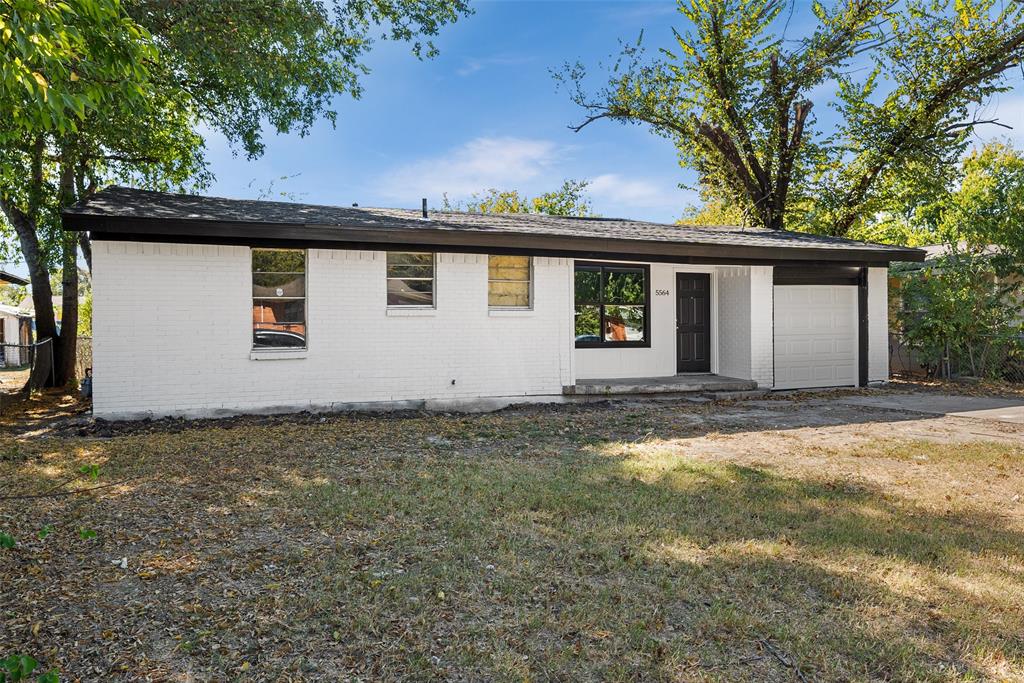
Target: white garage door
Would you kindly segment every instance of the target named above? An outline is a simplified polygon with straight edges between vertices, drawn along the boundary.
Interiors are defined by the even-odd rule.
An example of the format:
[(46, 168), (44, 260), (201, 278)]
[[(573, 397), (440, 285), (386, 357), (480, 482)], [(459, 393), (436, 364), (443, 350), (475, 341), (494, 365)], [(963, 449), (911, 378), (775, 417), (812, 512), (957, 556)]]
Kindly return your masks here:
[(775, 375), (775, 388), (784, 389), (857, 385), (858, 375), (857, 351), (858, 343), (857, 287), (834, 285), (786, 285), (774, 287), (775, 330), (774, 335)]

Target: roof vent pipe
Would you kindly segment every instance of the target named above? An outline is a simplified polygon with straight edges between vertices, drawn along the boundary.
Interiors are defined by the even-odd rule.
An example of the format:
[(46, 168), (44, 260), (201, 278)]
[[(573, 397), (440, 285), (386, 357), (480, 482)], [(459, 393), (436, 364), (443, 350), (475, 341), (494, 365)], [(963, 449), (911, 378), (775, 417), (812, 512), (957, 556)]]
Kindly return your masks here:
[(422, 198), (422, 218), (427, 220), (428, 216), (427, 204), (427, 200), (426, 198)]

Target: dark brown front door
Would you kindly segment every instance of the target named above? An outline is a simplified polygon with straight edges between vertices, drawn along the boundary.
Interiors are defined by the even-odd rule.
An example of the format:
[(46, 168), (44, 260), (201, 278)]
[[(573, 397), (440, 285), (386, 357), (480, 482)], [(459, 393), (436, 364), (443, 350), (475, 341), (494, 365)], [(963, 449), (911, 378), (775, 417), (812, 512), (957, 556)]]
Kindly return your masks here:
[(677, 273), (677, 372), (710, 372), (710, 274)]

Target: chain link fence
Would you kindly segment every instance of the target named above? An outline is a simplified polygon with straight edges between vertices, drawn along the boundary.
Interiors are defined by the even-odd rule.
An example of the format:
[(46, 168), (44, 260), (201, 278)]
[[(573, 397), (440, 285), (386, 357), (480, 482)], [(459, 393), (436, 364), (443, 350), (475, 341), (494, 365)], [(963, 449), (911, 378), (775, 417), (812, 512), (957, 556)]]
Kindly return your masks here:
[(948, 344), (927, 352), (913, 348), (899, 333), (890, 333), (890, 370), (892, 375), (898, 377), (951, 379), (969, 377), (1019, 383), (1024, 383), (1024, 334), (980, 336), (968, 344), (958, 348)]
[(51, 380), (54, 367), (53, 345), (51, 339), (46, 339), (32, 344), (0, 344), (0, 410), (14, 402), (27, 398), (33, 390), (41, 389)]

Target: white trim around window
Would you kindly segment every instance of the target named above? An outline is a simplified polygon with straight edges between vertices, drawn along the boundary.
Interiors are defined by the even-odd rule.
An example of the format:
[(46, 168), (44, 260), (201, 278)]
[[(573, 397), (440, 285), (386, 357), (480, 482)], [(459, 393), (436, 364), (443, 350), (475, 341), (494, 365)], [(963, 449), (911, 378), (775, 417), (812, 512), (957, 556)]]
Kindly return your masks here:
[[(487, 286), (488, 308), (490, 313), (519, 312), (532, 311), (534, 303), (534, 288), (535, 270), (533, 257), (527, 256), (514, 256), (488, 255), (487, 268)], [(521, 285), (525, 285), (526, 303), (499, 304), (492, 302), (496, 297), (512, 298), (523, 295)], [(503, 284), (508, 292), (494, 291), (496, 285), (500, 288)], [(525, 258), (526, 276), (522, 277), (522, 263)], [(506, 272), (502, 273), (503, 268)]]
[[(438, 261), (437, 252), (389, 251), (385, 253), (386, 304), (389, 311), (431, 311), (437, 308), (437, 271)], [(429, 282), (429, 289), (424, 286)]]
[(308, 349), (308, 269), (309, 262), (308, 251), (303, 249), (252, 248), (250, 252), (251, 308), (251, 357), (267, 355), (271, 357), (301, 357)]

